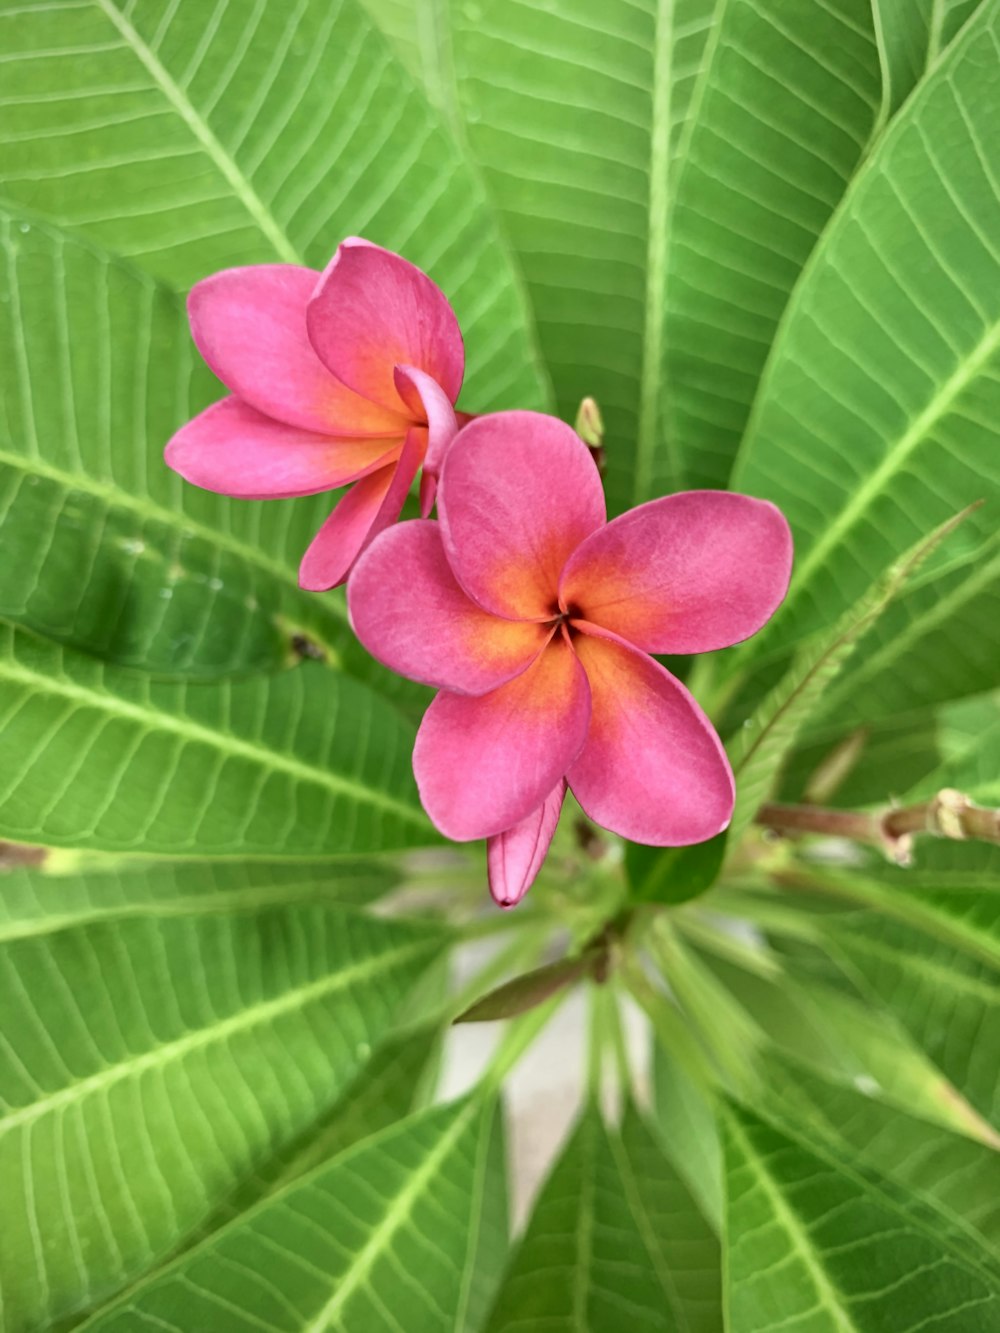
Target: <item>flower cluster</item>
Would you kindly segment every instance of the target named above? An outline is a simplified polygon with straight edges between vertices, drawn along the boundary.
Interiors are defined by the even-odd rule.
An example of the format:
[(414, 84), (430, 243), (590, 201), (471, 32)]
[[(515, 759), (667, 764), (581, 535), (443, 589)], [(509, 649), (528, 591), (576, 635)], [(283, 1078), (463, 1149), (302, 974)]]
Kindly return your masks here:
[[(416, 736), (414, 769), (423, 805), (440, 832), (457, 841), (487, 838), (491, 893), (501, 906), (516, 905), (536, 877), (553, 835), (568, 786), (593, 821), (631, 840), (657, 846), (680, 846), (708, 839), (727, 827), (735, 799), (732, 773), (719, 737), (687, 689), (650, 654), (692, 654), (726, 647), (753, 635), (772, 615), (787, 591), (793, 554), (788, 524), (773, 504), (730, 492), (686, 492), (654, 500), (608, 522), (600, 476), (589, 450), (571, 427), (545, 414), (516, 410), (471, 418), (454, 411), (465, 367), (461, 333), (448, 301), (428, 277), (400, 257), (364, 241), (348, 240), (323, 274), (284, 264), (231, 270), (200, 282), (190, 297), (191, 328), (200, 352), (233, 394), (188, 423), (167, 446), (167, 462), (190, 481), (225, 494), (260, 499), (310, 494), (355, 483), (337, 505), (302, 559), (300, 583), (317, 591), (346, 581), (354, 631), (371, 654), (398, 673), (439, 689)], [(420, 469), (421, 518), (393, 526)]]

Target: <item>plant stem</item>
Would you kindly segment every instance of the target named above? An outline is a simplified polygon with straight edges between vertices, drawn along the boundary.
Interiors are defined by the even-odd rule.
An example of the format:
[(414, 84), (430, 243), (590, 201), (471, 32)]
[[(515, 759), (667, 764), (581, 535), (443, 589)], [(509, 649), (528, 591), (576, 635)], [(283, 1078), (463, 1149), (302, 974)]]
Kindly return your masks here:
[(878, 812), (859, 812), (804, 805), (763, 804), (755, 817), (757, 823), (783, 835), (814, 835), (843, 838), (880, 847), (893, 859), (904, 865), (910, 862), (913, 836), (925, 834), (957, 840), (972, 839), (1000, 844), (1000, 810), (980, 807), (962, 793), (944, 788), (932, 800)]

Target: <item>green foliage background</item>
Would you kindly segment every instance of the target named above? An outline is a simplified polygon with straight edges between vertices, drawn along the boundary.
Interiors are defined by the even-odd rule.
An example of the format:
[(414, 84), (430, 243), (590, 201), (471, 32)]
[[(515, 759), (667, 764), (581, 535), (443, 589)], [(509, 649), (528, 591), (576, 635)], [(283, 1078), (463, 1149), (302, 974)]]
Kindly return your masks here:
[[(762, 801), (807, 797), (830, 754), (854, 754), (824, 798), (854, 809), (929, 798), (945, 787), (1000, 806), (1000, 0), (0, 0), (0, 861), (0, 1321), (5, 1329), (457, 1331), (666, 1330), (688, 1333), (989, 1333), (1000, 1328), (1000, 848), (920, 840), (911, 870), (866, 849), (830, 859), (811, 843), (771, 845), (752, 826)], [(162, 443), (221, 391), (192, 348), (182, 301), (192, 282), (221, 267), (278, 260), (322, 267), (347, 233), (405, 252), (449, 293), (467, 340), (466, 409), (546, 408), (572, 420), (581, 396), (596, 396), (607, 424), (608, 500), (614, 512), (673, 489), (732, 486), (780, 503), (794, 529), (798, 563), (787, 604), (757, 639), (696, 666), (688, 678), (721, 727), (741, 788), (728, 842), (681, 855), (611, 847), (591, 861), (564, 820), (547, 872), (515, 915), (484, 919), (480, 860), (445, 850), (419, 807), (408, 759), (425, 692), (385, 673), (352, 641), (342, 596), (298, 590), (296, 562), (331, 501), (244, 504), (187, 487), (161, 464)], [(442, 1035), (453, 1018), (505, 980), (504, 1013), (529, 1005), (590, 964), (515, 980), (567, 950), (590, 960), (598, 937), (609, 978), (595, 985), (587, 1102), (520, 1235), (509, 1224), (502, 1079), (559, 997), (512, 1019), (486, 1077), (462, 1099), (435, 1098)], [(653, 1096), (625, 1068), (617, 1007), (630, 994), (650, 1019)], [(448, 979), (451, 950), (495, 926), (504, 945), (466, 986)], [(618, 1083), (617, 1110), (598, 1097), (602, 1069)]]

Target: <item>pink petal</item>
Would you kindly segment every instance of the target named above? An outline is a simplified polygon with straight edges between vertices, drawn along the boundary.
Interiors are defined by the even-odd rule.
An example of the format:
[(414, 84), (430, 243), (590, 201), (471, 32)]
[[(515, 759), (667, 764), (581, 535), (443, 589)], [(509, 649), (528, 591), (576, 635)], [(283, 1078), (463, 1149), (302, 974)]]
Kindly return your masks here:
[(458, 842), (492, 836), (511, 828), (542, 804), (578, 754), (586, 736), (590, 707), (586, 677), (565, 637), (557, 636), (526, 671), (485, 696), (469, 697), (443, 691), (429, 707), (417, 735), (413, 763), (421, 799), (430, 818), (444, 835)]
[(192, 335), (206, 363), (228, 388), (257, 410), (281, 422), (320, 433), (356, 436), (404, 435), (407, 418), (364, 399), (337, 381), (316, 355), (307, 335), (306, 308), (321, 276), (316, 271), (291, 265), (263, 265), (222, 271), (198, 283), (190, 293), (188, 307)]
[(471, 601), (457, 583), (445, 557), (438, 523), (416, 520), (402, 524), (381, 535), (356, 564), (348, 584), (348, 602), (354, 630), (368, 651), (392, 670), (423, 683), (464, 694), (483, 695), (526, 669), (548, 641), (551, 631), (538, 623), (514, 622), (495, 617)]
[(425, 445), (425, 431), (410, 429), (398, 461), (364, 478), (343, 497), (323, 525), (304, 555), (299, 572), (299, 585), (306, 590), (321, 591), (337, 586), (345, 581), (353, 563), (375, 537), (398, 518), (423, 456)]
[(566, 781), (560, 781), (542, 804), (523, 820), (511, 828), (489, 839), (487, 853), (490, 892), (497, 904), (504, 908), (512, 908), (519, 903), (533, 883), (543, 863), (559, 820), (566, 790)]
[(334, 489), (369, 474), (395, 460), (401, 448), (401, 439), (339, 439), (284, 425), (254, 410), (236, 397), (229, 397), (207, 408), (175, 434), (165, 448), (165, 461), (174, 471), (201, 488), (244, 499), (290, 498)]
[(418, 368), (437, 381), (452, 403), (457, 399), (464, 372), (464, 350), (458, 322), (444, 294), (423, 272), (397, 254), (353, 238), (343, 241), (323, 275), (307, 310), (308, 335), (319, 357), (337, 378), (370, 400), (394, 411), (407, 411), (394, 382), (394, 368), (399, 364)]
[(566, 777), (583, 810), (597, 823), (633, 841), (658, 846), (678, 846), (708, 840), (728, 826), (734, 803), (734, 784), (729, 762), (714, 729), (684, 686), (654, 660), (623, 641), (598, 633), (581, 633), (572, 641), (589, 680), (592, 697), (592, 717), (585, 747)]
[(620, 516), (588, 539), (568, 561), (559, 590), (563, 606), (576, 606), (584, 619), (610, 630), (646, 651), (658, 653), (696, 653), (725, 647), (751, 636), (770, 618), (785, 596), (791, 574), (792, 538), (786, 519), (773, 504), (739, 494), (707, 491), (681, 493), (647, 503)]
[(458, 431), (457, 417), (452, 404), (436, 380), (420, 370), (410, 366), (397, 366), (394, 371), (394, 382), (398, 391), (417, 420), (426, 420), (428, 428), (428, 446), (423, 468), (424, 473), (435, 477), (439, 474), (445, 453)]
[(446, 454), (438, 496), (438, 512), (448, 558), (460, 583), (474, 599), (491, 612), (516, 619), (549, 617), (556, 613), (559, 578), (567, 559), (583, 540), (605, 523), (605, 503), (598, 471), (586, 446), (570, 427), (550, 416), (528, 411), (511, 411), (480, 417), (461, 430)]

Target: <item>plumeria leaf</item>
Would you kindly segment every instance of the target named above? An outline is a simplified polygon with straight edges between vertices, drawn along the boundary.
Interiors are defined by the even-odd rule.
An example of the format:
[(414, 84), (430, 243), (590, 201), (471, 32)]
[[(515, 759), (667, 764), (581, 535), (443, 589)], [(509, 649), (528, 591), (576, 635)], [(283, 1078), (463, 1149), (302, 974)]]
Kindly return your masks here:
[(1000, 217), (1000, 145), (990, 131), (1000, 108), (1000, 84), (994, 79), (1000, 12), (990, 3), (978, 11), (903, 108), (863, 166), (804, 274), (783, 323), (732, 480), (734, 487), (771, 498), (784, 510), (796, 534), (797, 566), (783, 611), (742, 654), (744, 662), (781, 654), (854, 601), (897, 555), (959, 507), (982, 498), (992, 501), (970, 518), (968, 536), (993, 536), (1000, 485), (996, 431), (1000, 313), (1000, 252), (993, 240)]
[(506, 1277), (487, 1329), (494, 1333), (524, 1323), (539, 1327), (617, 1328), (623, 1325), (642, 1330), (688, 1330), (707, 1333), (719, 1324), (718, 1248), (716, 1239), (635, 1110), (628, 1109), (620, 1132), (604, 1125), (596, 1108), (586, 1110), (544, 1187)]
[[(830, 689), (810, 726), (810, 732), (839, 734), (846, 728), (898, 717), (908, 722), (915, 711), (980, 693), (997, 685), (996, 663), (1000, 654), (1000, 532), (984, 540), (975, 539), (970, 549), (963, 549), (960, 559), (926, 579), (916, 578), (864, 637), (861, 650)], [(961, 530), (948, 545), (948, 552), (968, 546)]]
[(500, 1130), (496, 1104), (475, 1098), (413, 1115), (360, 1143), (271, 1199), (146, 1282), (83, 1327), (90, 1331), (126, 1330), (143, 1322), (184, 1333), (196, 1326), (223, 1333), (262, 1328), (336, 1330), (340, 1333), (397, 1326), (419, 1333), (467, 1329), (468, 1293), (479, 1238), (478, 1217), (483, 1191), (497, 1181), (483, 1177), (491, 1136)]
[(242, 909), (308, 903), (363, 905), (378, 899), (398, 883), (398, 872), (375, 859), (311, 861), (223, 860), (212, 861), (84, 857), (74, 852), (47, 851), (40, 865), (8, 871), (0, 881), (0, 941), (108, 917), (126, 917), (178, 913), (188, 916), (236, 908)]
[(453, 0), (450, 48), (470, 145), (482, 164), (521, 262), (536, 312), (540, 345), (553, 374), (561, 414), (571, 420), (582, 397), (596, 396), (607, 424), (608, 495), (615, 510), (683, 485), (724, 485), (777, 323), (803, 265), (847, 185), (880, 117), (881, 69), (870, 4), (861, 0), (804, 8), (766, 0), (685, 0), (670, 6), (589, 0), (583, 4), (475, 6)]
[(0, 616), (118, 663), (156, 672), (194, 677), (288, 666), (303, 656), (320, 657), (403, 701), (422, 695), (378, 666), (354, 643), (341, 597), (310, 595), (297, 589), (297, 562), (333, 503), (329, 495), (271, 505), (235, 501), (185, 485), (163, 464), (162, 448), (175, 428), (219, 394), (221, 388), (193, 353), (182, 301), (147, 278), (67, 234), (0, 209), (0, 347), (0, 379), (5, 410), (0, 422), (0, 498), (6, 557), (0, 569)]
[(767, 1077), (760, 1063), (774, 1047), (835, 1082), (864, 1089), (896, 1108), (993, 1145), (996, 1135), (947, 1075), (935, 1064), (902, 1025), (887, 1020), (887, 1015), (872, 1014), (869, 1003), (817, 980), (798, 979), (793, 968), (764, 976), (704, 953), (705, 962), (757, 1027), (751, 1079), (739, 1088), (756, 1087)]
[(322, 1166), (343, 1151), (386, 1128), (417, 1110), (423, 1080), (437, 1053), (440, 1032), (433, 1026), (415, 1031), (410, 1029), (381, 1043), (327, 1115), (316, 1121), (300, 1136), (258, 1166), (252, 1176), (245, 1178), (203, 1225), (195, 1239), (196, 1243), (310, 1172)]
[(373, 920), (341, 909), (299, 905), (258, 911), (103, 920), (5, 943), (0, 952), (6, 1018), (0, 1156), (4, 1216), (3, 1281), (5, 1316), (15, 1328), (40, 1327), (93, 1304), (139, 1274), (195, 1230), (247, 1175), (294, 1141), (331, 1108), (388, 1028), (415, 980), (444, 945), (442, 934), (428, 927)]
[(678, 904), (699, 896), (712, 887), (723, 865), (729, 832), (724, 832), (711, 839), (688, 847), (664, 849), (648, 847), (632, 843), (626, 844), (625, 861), (627, 874), (636, 897), (642, 900)]
[(721, 1152), (713, 1105), (709, 1097), (664, 1045), (657, 1041), (654, 1046), (652, 1071), (655, 1113), (652, 1124), (664, 1152), (688, 1188), (703, 1214), (717, 1233), (721, 1233), (723, 1208)]
[(878, 619), (922, 564), (961, 524), (972, 521), (973, 507), (946, 520), (899, 558), (836, 622), (797, 654), (786, 674), (766, 697), (753, 716), (746, 720), (730, 745), (730, 755), (737, 786), (736, 805), (728, 834), (734, 846), (777, 780), (781, 766), (827, 690), (856, 649), (860, 638)]
[(939, 711), (938, 720), (943, 758), (941, 763), (909, 788), (905, 796), (907, 801), (930, 797), (943, 788), (957, 789), (980, 804), (989, 806), (1000, 805), (1000, 695), (993, 694), (954, 704)]
[(983, 0), (934, 0), (929, 4), (909, 3), (905, 0), (873, 0), (873, 9), (884, 74), (883, 111), (898, 109), (974, 12), (982, 5)]
[(359, 4), (308, 0), (290, 7), (183, 3), (165, 12), (157, 1), (98, 0), (56, 8), (8, 2), (0, 6), (2, 48), (21, 57), (6, 69), (0, 194), (84, 234), (183, 290), (218, 268), (277, 261), (323, 268), (344, 236), (358, 234), (399, 252), (431, 274), (455, 305), (470, 351), (466, 385), (470, 410), (541, 405), (544, 395), (518, 282), (484, 192)]
[(178, 855), (246, 855), (304, 857), (400, 847), (434, 841), (434, 832), (420, 809), (410, 769), (411, 730), (366, 687), (310, 662), (272, 679), (261, 677), (213, 685), (157, 682), (70, 651), (16, 629), (0, 627), (0, 675), (7, 720), (0, 736), (0, 836), (51, 845)]
[[(990, 1123), (1000, 1129), (1000, 1069), (995, 1055), (1000, 1035), (1000, 968), (947, 941), (935, 940), (912, 927), (867, 913), (856, 915), (853, 923), (840, 922), (829, 937), (873, 1001), (891, 1014), (951, 1082)], [(991, 893), (984, 908), (996, 919), (997, 895)]]
[(781, 1058), (769, 1057), (758, 1098), (758, 1109), (789, 1132), (830, 1144), (842, 1158), (848, 1157), (861, 1166), (891, 1178), (916, 1193), (926, 1195), (976, 1229), (994, 1249), (1000, 1244), (1000, 1152), (890, 1107), (865, 1092), (837, 1085)]
[(793, 1326), (805, 1333), (914, 1333), (918, 1330), (981, 1333), (1000, 1319), (1000, 1269), (991, 1250), (939, 1208), (890, 1181), (861, 1172), (825, 1147), (812, 1150), (751, 1112), (734, 1106), (724, 1116), (727, 1188), (726, 1327), (733, 1333), (764, 1333)]

